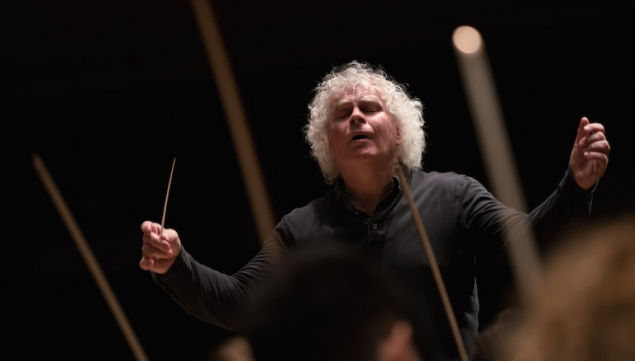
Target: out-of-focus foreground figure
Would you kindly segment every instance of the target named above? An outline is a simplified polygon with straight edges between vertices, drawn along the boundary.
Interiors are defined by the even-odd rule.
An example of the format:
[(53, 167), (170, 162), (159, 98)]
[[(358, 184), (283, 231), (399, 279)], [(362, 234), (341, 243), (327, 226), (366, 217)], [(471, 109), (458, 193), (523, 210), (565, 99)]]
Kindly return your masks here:
[(226, 340), (211, 351), (209, 356), (208, 361), (254, 361), (248, 341), (244, 337), (234, 336)]
[(554, 253), (546, 267), (543, 288), (538, 299), (527, 310), (517, 331), (509, 342), (504, 345), (500, 359), (516, 361), (616, 361), (635, 360), (635, 215), (629, 215), (607, 223), (597, 225), (590, 230), (568, 235), (563, 247)]
[(402, 285), (380, 267), (378, 263), (372, 262), (358, 254), (344, 249), (316, 249), (309, 251), (296, 252), (285, 259), (272, 277), (256, 295), (246, 315), (245, 333), (251, 347), (254, 360), (262, 361), (420, 361), (419, 352), (414, 343), (414, 329), (412, 325), (412, 305), (403, 293)]

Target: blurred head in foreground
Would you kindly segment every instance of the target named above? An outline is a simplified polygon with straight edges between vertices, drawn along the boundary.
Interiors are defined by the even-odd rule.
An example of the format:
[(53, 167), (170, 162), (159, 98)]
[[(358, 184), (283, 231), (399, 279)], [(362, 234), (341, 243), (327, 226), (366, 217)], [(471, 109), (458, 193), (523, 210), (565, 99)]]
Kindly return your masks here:
[(252, 356), (249, 345), (245, 338), (238, 336), (233, 336), (224, 341), (210, 351), (210, 354), (207, 360), (210, 361), (255, 361)]
[(413, 341), (413, 327), (410, 321), (410, 310), (400, 288), (376, 263), (369, 263), (359, 256), (340, 250), (312, 250), (290, 254), (280, 266), (272, 279), (255, 299), (247, 318), (246, 334), (256, 360), (296, 361), (301, 360), (340, 361), (419, 360)]
[(569, 235), (564, 245), (554, 255), (547, 264), (542, 292), (538, 298), (526, 311), (521, 326), (510, 343), (506, 344), (501, 360), (524, 361), (612, 361), (635, 360), (635, 217), (627, 216), (615, 221), (597, 226), (589, 231)]

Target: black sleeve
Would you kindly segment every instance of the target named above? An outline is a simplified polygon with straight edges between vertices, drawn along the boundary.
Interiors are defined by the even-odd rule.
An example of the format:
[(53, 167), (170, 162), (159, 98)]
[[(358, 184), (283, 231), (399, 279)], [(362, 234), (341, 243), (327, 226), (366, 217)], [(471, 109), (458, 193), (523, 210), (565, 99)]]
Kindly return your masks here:
[(594, 191), (598, 187), (598, 182), (590, 190), (585, 190), (579, 187), (574, 179), (570, 169), (567, 169), (564, 176), (558, 185), (557, 189), (544, 201), (530, 212), (530, 218), (532, 222), (540, 250), (544, 252), (549, 249), (549, 245), (548, 241), (557, 236), (568, 227), (589, 217), (591, 212)]
[(574, 222), (590, 216), (594, 187), (587, 191), (579, 188), (568, 169), (553, 193), (537, 207), (527, 214), (505, 206), (493, 196), (477, 181), (468, 177), (466, 182), (460, 188), (460, 195), (464, 226), (468, 230), (476, 258), (478, 290), (481, 303), (479, 318), (482, 326), (487, 326), (499, 310), (513, 302), (516, 296), (509, 256), (505, 244), (507, 243), (502, 224), (501, 216), (513, 227), (521, 226), (525, 221), (529, 221), (532, 226), (539, 250), (546, 251), (554, 237)]
[(164, 274), (151, 273), (154, 281), (176, 302), (190, 314), (204, 321), (229, 330), (238, 330), (240, 326), (240, 312), (251, 292), (265, 279), (271, 268), (272, 263), (279, 253), (280, 248), (275, 246), (279, 241), (277, 233), (273, 232), (267, 246), (263, 247), (247, 264), (234, 274), (228, 275), (217, 271), (198, 262), (183, 248), (171, 268)]
[(464, 225), (471, 233), (474, 238), (479, 240), (475, 246), (479, 249), (478, 253), (486, 256), (500, 253), (506, 241), (503, 232), (503, 221), (510, 227), (511, 232), (523, 222), (529, 221), (532, 226), (540, 248), (544, 249), (546, 241), (550, 239), (565, 227), (576, 221), (587, 218), (590, 214), (594, 191), (597, 185), (589, 190), (583, 190), (576, 184), (571, 173), (568, 168), (554, 192), (528, 214), (523, 213), (502, 204), (493, 196), (477, 181), (469, 177), (460, 192)]

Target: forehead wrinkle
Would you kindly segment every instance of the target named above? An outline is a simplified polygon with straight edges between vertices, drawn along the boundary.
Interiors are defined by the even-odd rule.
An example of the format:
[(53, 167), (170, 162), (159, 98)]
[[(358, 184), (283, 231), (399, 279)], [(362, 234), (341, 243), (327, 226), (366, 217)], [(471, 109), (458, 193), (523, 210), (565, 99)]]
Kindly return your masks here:
[(345, 90), (339, 93), (338, 96), (335, 96), (332, 102), (333, 107), (337, 107), (349, 104), (356, 102), (377, 102), (384, 106), (385, 106), (385, 102), (380, 95), (377, 89), (365, 87), (353, 87)]

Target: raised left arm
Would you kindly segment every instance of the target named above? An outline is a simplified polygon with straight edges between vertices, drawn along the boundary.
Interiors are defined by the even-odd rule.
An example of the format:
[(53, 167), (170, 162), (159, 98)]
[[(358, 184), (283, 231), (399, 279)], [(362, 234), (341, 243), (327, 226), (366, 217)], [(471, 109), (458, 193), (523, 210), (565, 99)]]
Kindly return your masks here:
[(600, 123), (591, 123), (587, 117), (582, 117), (579, 124), (575, 141), (570, 157), (569, 165), (576, 183), (583, 189), (587, 190), (591, 188), (605, 172), (608, 164), (609, 159), (610, 145), (605, 135), (605, 131), (604, 126)]

